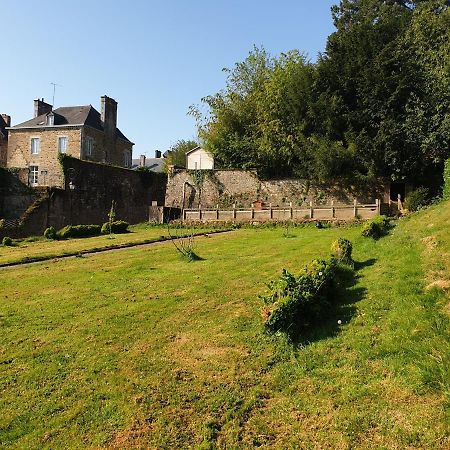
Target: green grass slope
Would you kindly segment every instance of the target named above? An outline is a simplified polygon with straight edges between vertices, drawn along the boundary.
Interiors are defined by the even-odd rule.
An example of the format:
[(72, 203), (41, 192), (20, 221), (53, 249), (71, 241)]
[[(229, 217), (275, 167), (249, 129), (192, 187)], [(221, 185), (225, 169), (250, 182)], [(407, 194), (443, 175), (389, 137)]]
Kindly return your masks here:
[[(171, 243), (145, 249), (134, 249), (0, 270), (0, 446), (7, 448), (248, 448), (374, 449), (449, 448), (449, 367), (450, 341), (445, 282), (450, 279), (446, 262), (450, 249), (450, 233), (445, 229), (450, 217), (450, 205), (444, 204), (402, 220), (391, 235), (376, 242), (359, 236), (360, 228), (317, 230), (313, 228), (294, 229), (292, 238), (285, 238), (282, 230), (239, 230), (230, 234), (198, 239), (196, 251), (205, 260), (187, 264), (178, 258)], [(335, 316), (293, 346), (281, 336), (270, 337), (262, 333), (259, 294), (264, 292), (266, 282), (278, 276), (284, 267), (295, 273), (303, 264), (316, 257), (327, 257), (332, 242), (340, 236), (353, 240), (357, 273), (345, 292), (338, 291), (339, 303)]]

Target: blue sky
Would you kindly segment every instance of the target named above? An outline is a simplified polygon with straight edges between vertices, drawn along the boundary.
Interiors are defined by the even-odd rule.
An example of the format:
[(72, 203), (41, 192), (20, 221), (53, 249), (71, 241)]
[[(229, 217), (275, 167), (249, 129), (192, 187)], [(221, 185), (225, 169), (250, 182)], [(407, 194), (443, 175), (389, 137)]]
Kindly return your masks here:
[(56, 90), (55, 107), (91, 104), (99, 111), (101, 94), (111, 96), (118, 101), (118, 125), (135, 144), (133, 155), (146, 154), (152, 157), (155, 149), (165, 150), (179, 139), (196, 138), (195, 121), (186, 114), (190, 105), (199, 104), (202, 97), (216, 92), (225, 86), (225, 75), (222, 70), (245, 58), (254, 45), (263, 46), (273, 55), (295, 48), (305, 53), (313, 60), (324, 50), (327, 36), (334, 31), (329, 8), (338, 1), (328, 0), (195, 0), (149, 1), (74, 0), (70, 1), (0, 0), (0, 16), (2, 20), (2, 60), (0, 74), (0, 113), (11, 114), (13, 125), (32, 118), (34, 98), (42, 97), (51, 102), (53, 90), (51, 81), (63, 85)]

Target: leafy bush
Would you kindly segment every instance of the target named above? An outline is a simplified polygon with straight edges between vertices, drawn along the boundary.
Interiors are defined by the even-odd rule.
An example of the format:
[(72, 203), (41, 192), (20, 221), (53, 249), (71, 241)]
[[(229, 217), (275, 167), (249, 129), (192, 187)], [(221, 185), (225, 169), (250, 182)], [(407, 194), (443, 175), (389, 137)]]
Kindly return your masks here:
[(100, 225), (75, 225), (77, 226), (68, 225), (58, 231), (57, 236), (62, 239), (73, 238), (79, 238), (95, 236), (100, 235), (101, 229)]
[(379, 215), (368, 221), (364, 225), (362, 231), (362, 235), (366, 237), (371, 237), (374, 239), (378, 239), (388, 233), (390, 226), (390, 222), (389, 218), (383, 215)]
[(111, 223), (111, 231), (110, 228), (110, 223), (108, 222), (104, 223), (101, 228), (101, 233), (104, 234), (108, 234), (111, 232), (116, 234), (127, 233), (128, 231), (129, 223), (124, 221), (115, 221)]
[(444, 170), (444, 180), (443, 197), (445, 200), (450, 199), (450, 159), (447, 159), (445, 163)]
[(430, 194), (428, 189), (421, 187), (415, 190), (408, 195), (405, 201), (405, 207), (410, 211), (417, 211), (422, 208), (426, 206), (430, 203)]
[(267, 331), (272, 334), (281, 331), (289, 333), (300, 327), (304, 327), (318, 321), (329, 308), (331, 301), (331, 288), (337, 272), (337, 260), (333, 258), (328, 261), (320, 260), (315, 260), (305, 267), (297, 278), (284, 268), (280, 278), (268, 284), (269, 290), (268, 295), (262, 297), (265, 304), (263, 311), (264, 325)]
[(13, 244), (13, 242), (11, 238), (6, 236), (5, 236), (2, 241), (3, 246), (12, 246)]
[(5, 219), (0, 219), (0, 229), (4, 227), (5, 225)]
[(348, 265), (353, 265), (352, 252), (352, 243), (348, 240), (344, 238), (340, 238), (332, 244), (332, 254), (338, 261)]
[(46, 228), (46, 229), (44, 232), (44, 237), (47, 237), (45, 238), (53, 240), (57, 239), (57, 234), (55, 228), (51, 226), (51, 227)]

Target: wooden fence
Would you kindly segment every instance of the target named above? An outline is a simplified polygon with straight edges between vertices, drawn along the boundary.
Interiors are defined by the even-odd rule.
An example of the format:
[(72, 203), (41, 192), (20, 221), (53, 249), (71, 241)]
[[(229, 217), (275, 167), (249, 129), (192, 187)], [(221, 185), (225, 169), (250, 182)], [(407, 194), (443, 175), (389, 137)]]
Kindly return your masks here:
[(251, 222), (282, 221), (291, 220), (295, 221), (308, 220), (351, 220), (355, 218), (359, 218), (364, 220), (369, 219), (380, 213), (381, 204), (378, 198), (374, 204), (357, 204), (355, 200), (354, 205), (319, 205), (313, 206), (312, 203), (307, 208), (303, 207), (293, 207), (292, 204), (288, 207), (248, 208), (243, 208), (219, 209), (218, 207), (214, 209), (185, 209), (181, 212), (183, 221), (194, 222), (207, 222), (216, 221), (239, 222)]

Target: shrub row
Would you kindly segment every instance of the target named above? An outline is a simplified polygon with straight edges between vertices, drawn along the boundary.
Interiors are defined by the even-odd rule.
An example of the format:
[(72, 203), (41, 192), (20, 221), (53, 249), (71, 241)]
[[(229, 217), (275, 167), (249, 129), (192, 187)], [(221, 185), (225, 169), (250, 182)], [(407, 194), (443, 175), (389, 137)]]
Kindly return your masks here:
[(405, 208), (411, 212), (417, 211), (425, 207), (430, 204), (431, 199), (430, 197), (430, 193), (428, 189), (423, 187), (419, 187), (410, 193), (405, 200)]
[(108, 234), (111, 232), (117, 234), (125, 233), (128, 232), (129, 223), (125, 221), (116, 221), (111, 223), (111, 227), (109, 222), (104, 223), (101, 228), (101, 233), (104, 234)]
[(379, 215), (368, 221), (364, 225), (362, 231), (362, 235), (366, 237), (370, 237), (374, 239), (378, 239), (387, 234), (388, 234), (390, 227), (390, 220), (387, 216)]
[(58, 231), (57, 236), (58, 238), (62, 239), (75, 238), (79, 238), (95, 236), (100, 235), (101, 229), (100, 225), (68, 225)]
[[(80, 238), (96, 236), (103, 234), (110, 234), (110, 224), (108, 222), (103, 224), (103, 226), (97, 225), (68, 225), (57, 232), (54, 227), (47, 228), (44, 232), (44, 236), (48, 239), (59, 239)], [(128, 232), (129, 222), (121, 221), (116, 221), (111, 224), (111, 232), (117, 234)]]
[(304, 268), (297, 277), (284, 268), (280, 278), (268, 284), (269, 291), (266, 295), (260, 297), (264, 303), (263, 312), (264, 326), (267, 332), (273, 334), (279, 331), (292, 334), (303, 328), (320, 321), (329, 312), (336, 297), (334, 288), (344, 265), (350, 265), (353, 269), (352, 244), (348, 239), (340, 238), (332, 244), (333, 256), (327, 260), (314, 260)]
[(13, 245), (13, 241), (10, 237), (6, 236), (2, 239), (2, 245), (5, 246), (11, 246)]
[(331, 289), (337, 272), (338, 264), (336, 259), (332, 258), (328, 260), (315, 260), (305, 267), (297, 277), (284, 269), (280, 278), (269, 283), (269, 294), (261, 297), (265, 305), (263, 309), (264, 326), (267, 331), (272, 334), (279, 331), (290, 333), (299, 328), (305, 327), (318, 321), (329, 307), (332, 300)]

